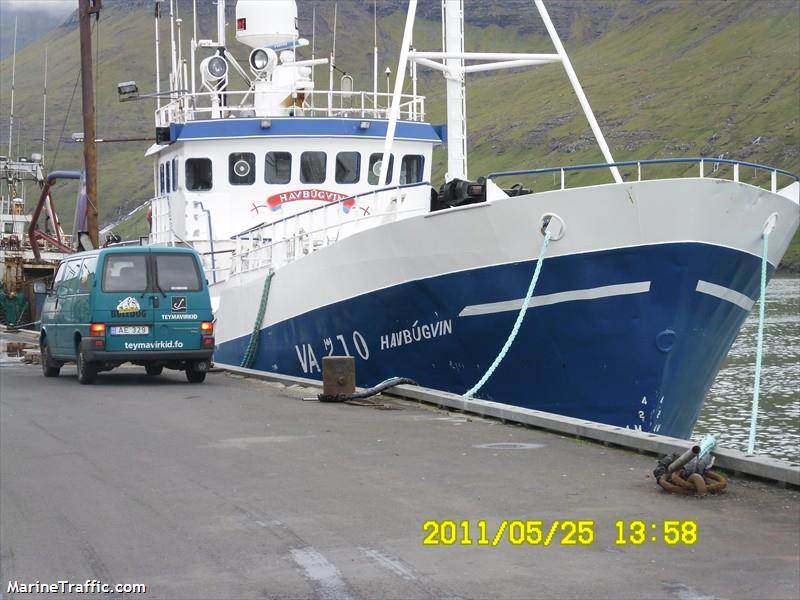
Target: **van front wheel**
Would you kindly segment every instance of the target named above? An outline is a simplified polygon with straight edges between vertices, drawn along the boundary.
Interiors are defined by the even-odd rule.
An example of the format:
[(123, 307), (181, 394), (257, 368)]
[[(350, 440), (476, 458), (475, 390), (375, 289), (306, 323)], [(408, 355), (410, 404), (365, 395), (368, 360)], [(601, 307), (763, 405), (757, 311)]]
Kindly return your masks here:
[(86, 360), (83, 351), (79, 348), (77, 352), (76, 361), (77, 376), (80, 384), (93, 384), (96, 378), (97, 370), (93, 364)]

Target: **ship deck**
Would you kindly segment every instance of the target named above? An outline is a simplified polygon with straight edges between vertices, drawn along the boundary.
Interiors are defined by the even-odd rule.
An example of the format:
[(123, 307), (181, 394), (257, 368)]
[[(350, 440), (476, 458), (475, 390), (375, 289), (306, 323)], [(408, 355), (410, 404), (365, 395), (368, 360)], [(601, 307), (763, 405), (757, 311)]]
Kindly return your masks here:
[[(9, 581), (55, 583), (59, 581), (146, 584), (148, 598), (676, 598), (796, 598), (800, 593), (800, 492), (744, 478), (732, 478), (727, 494), (700, 499), (667, 495), (652, 481), (653, 457), (556, 434), (396, 399), (381, 399), (382, 408), (302, 401), (319, 390), (260, 381), (222, 372), (211, 373), (204, 385), (189, 385), (178, 371), (149, 379), (141, 368), (125, 367), (99, 376), (95, 386), (79, 386), (69, 364), (58, 379), (43, 379), (40, 368), (3, 355), (0, 365), (0, 579), (7, 599)], [(565, 533), (557, 532), (549, 543), (511, 545), (507, 531), (494, 546), (494, 534), (502, 520), (542, 520), (546, 533), (553, 521), (593, 520), (594, 539), (590, 544), (561, 545)], [(423, 545), (423, 522), (430, 520), (470, 520), (472, 544)], [(695, 521), (700, 535), (695, 544), (667, 545), (658, 530), (665, 520)], [(646, 543), (618, 545), (615, 521), (648, 523)], [(477, 521), (487, 520), (488, 544), (478, 544)]]

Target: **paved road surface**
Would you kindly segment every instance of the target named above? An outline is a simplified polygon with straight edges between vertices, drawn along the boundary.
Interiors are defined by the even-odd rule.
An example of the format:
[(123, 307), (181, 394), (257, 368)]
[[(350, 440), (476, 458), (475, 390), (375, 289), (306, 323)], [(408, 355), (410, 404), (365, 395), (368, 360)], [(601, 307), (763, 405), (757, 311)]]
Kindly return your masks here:
[[(79, 386), (69, 365), (59, 379), (44, 379), (38, 368), (4, 358), (0, 366), (0, 578), (3, 599), (31, 597), (8, 592), (8, 581), (146, 583), (147, 593), (126, 598), (314, 598), (322, 600), (384, 598), (663, 598), (679, 600), (800, 597), (800, 503), (798, 492), (747, 481), (735, 481), (729, 494), (700, 500), (663, 494), (649, 476), (654, 459), (533, 430), (398, 402), (395, 410), (302, 402), (303, 391), (212, 372), (204, 385), (188, 385), (180, 372), (152, 378), (133, 366), (100, 376), (95, 386)], [(472, 520), (472, 542), (477, 542), (476, 520), (487, 519), (490, 539), (501, 519), (542, 519), (547, 527), (554, 519), (594, 519), (595, 541), (590, 545), (511, 546), (506, 536), (498, 545), (422, 546), (422, 522), (429, 519)], [(667, 519), (696, 520), (700, 541), (690, 546), (647, 541), (644, 545), (615, 545), (615, 520), (661, 523)], [(522, 450), (480, 446), (496, 444), (530, 444)]]

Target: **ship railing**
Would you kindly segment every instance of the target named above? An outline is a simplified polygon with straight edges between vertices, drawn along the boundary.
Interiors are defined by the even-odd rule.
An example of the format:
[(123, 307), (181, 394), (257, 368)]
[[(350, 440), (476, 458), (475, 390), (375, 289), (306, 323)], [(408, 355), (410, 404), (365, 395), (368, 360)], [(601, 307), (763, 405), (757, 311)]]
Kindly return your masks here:
[[(704, 178), (709, 174), (714, 177), (720, 177), (723, 165), (732, 165), (732, 181), (740, 182), (742, 167), (753, 169), (756, 176), (760, 173), (769, 175), (769, 189), (775, 194), (778, 190), (778, 176), (791, 178), (795, 181), (800, 181), (800, 176), (785, 170), (754, 163), (730, 159), (710, 157), (689, 157), (679, 158), (649, 159), (634, 161), (623, 161), (611, 163), (603, 163), (509, 171), (490, 173), (486, 179), (493, 179), (502, 177), (535, 175), (551, 173), (560, 175), (560, 189), (564, 190), (567, 186), (567, 174), (579, 171), (606, 169), (610, 167), (636, 167), (636, 181), (643, 181), (643, 166), (680, 164), (697, 165), (699, 178)], [(623, 177), (630, 174), (623, 172)], [(709, 165), (712, 170), (708, 172)]]
[(234, 236), (236, 247), (232, 260), (231, 273), (242, 273), (265, 267), (278, 267), (336, 243), (352, 235), (380, 225), (428, 212), (430, 195), (430, 182), (420, 182), (380, 188), (352, 196), (298, 213), (270, 223), (259, 225)]
[[(192, 94), (184, 94), (155, 110), (156, 127), (166, 127), (173, 123), (183, 123), (191, 121), (233, 117), (252, 118), (257, 116), (253, 98), (253, 91), (214, 92), (200, 92)], [(263, 115), (267, 118), (281, 116), (316, 117), (344, 117), (368, 119), (388, 119), (393, 95), (389, 93), (355, 92), (316, 90), (305, 93), (303, 100), (296, 105), (280, 108), (284, 112), (279, 115)], [(425, 121), (425, 97), (405, 94), (400, 97), (400, 107), (399, 120)], [(219, 105), (214, 104), (213, 99), (217, 99)]]
[(178, 202), (177, 197), (169, 195), (162, 195), (154, 197), (150, 201), (150, 208), (152, 221), (151, 230), (149, 234), (150, 243), (154, 245), (174, 245), (177, 243), (185, 243), (183, 230), (175, 221), (173, 213), (178, 211), (173, 211), (172, 203)]

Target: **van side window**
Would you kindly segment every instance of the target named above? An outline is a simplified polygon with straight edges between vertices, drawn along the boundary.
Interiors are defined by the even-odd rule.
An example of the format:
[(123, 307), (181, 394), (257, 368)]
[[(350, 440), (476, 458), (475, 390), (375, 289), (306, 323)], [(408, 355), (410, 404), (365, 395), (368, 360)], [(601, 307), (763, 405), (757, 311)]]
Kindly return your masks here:
[(158, 287), (165, 291), (198, 291), (202, 289), (202, 282), (196, 261), (193, 255), (187, 254), (165, 254), (155, 254), (156, 268), (156, 275)]
[(67, 261), (61, 263), (54, 277), (52, 287), (53, 291), (57, 291), (61, 284), (66, 271)]
[[(374, 153), (370, 155), (368, 175), (368, 183), (371, 185), (377, 185), (380, 173), (381, 165), (383, 154), (381, 153)], [(389, 164), (386, 179), (383, 185), (387, 185), (392, 181), (394, 156), (392, 153), (389, 158)]]
[(265, 182), (269, 184), (284, 184), (289, 183), (291, 176), (292, 155), (288, 152), (267, 152), (265, 159)]
[(232, 185), (252, 185), (255, 181), (255, 154), (247, 152), (233, 153), (229, 154), (229, 183)]
[(300, 176), (301, 183), (324, 183), (326, 176), (326, 153), (317, 151), (309, 151), (301, 153)]
[(111, 254), (106, 257), (103, 273), (102, 290), (108, 292), (142, 292), (148, 290), (147, 277), (147, 254)]
[(94, 283), (97, 258), (98, 257), (95, 256), (84, 259), (81, 269), (78, 286), (79, 292), (84, 293), (90, 291)]
[(64, 293), (74, 292), (77, 288), (80, 274), (81, 259), (74, 260), (69, 260), (66, 265), (66, 270), (62, 281), (58, 289)]
[(424, 157), (421, 155), (407, 155), (402, 158), (399, 183), (402, 185), (422, 182), (424, 169)]
[(341, 152), (337, 154), (336, 161), (335, 179), (336, 183), (342, 184), (357, 183), (360, 178), (360, 153), (356, 152)]
[(210, 159), (206, 158), (190, 158), (185, 161), (185, 185), (187, 190), (194, 191), (207, 191), (212, 189), (213, 182), (212, 171), (212, 163)]

